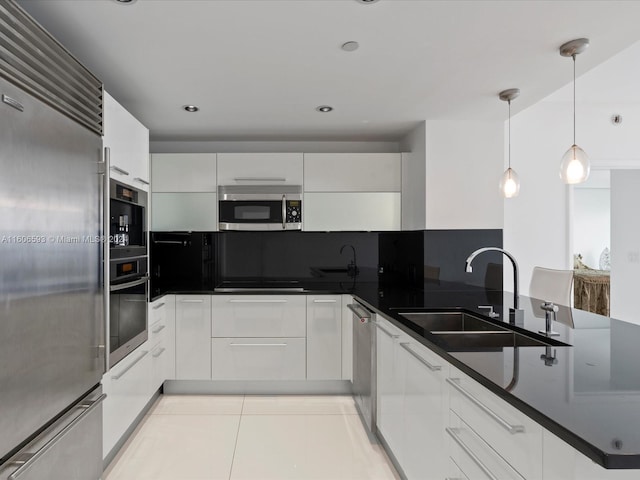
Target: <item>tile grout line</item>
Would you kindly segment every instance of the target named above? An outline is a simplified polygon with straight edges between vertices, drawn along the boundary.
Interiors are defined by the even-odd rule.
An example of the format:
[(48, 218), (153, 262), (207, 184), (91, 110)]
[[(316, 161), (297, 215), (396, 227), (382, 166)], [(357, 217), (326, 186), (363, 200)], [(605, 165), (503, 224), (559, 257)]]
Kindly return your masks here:
[(231, 480), (237, 447), (239, 435), (240, 428), (242, 420), (243, 413), (245, 400), (247, 395), (243, 395), (242, 402), (241, 410), (240, 412), (238, 425), (232, 458), (232, 461), (230, 466), (229, 475), (229, 480)]

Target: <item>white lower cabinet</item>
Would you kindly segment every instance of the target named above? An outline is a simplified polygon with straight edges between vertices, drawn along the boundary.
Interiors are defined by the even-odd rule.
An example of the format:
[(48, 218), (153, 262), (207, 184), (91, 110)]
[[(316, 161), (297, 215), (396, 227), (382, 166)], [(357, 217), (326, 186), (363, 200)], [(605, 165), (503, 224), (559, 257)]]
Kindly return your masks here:
[(211, 379), (211, 318), (212, 314), (211, 303), (211, 295), (176, 295), (175, 299), (176, 305), (175, 309), (176, 321), (176, 354), (176, 379), (183, 380), (192, 380)]
[(405, 356), (400, 354), (400, 349), (399, 345), (401, 341), (406, 341), (410, 338), (379, 316), (376, 323), (377, 373), (377, 384), (376, 421), (377, 427), (395, 456), (397, 462), (404, 467), (404, 436), (403, 414), (404, 394)]
[(145, 342), (117, 364), (103, 376), (103, 392), (107, 394), (103, 407), (103, 457), (106, 457), (143, 409), (151, 397), (152, 387), (152, 364), (149, 343)]
[(448, 436), (450, 457), (464, 475), (466, 477), (473, 480), (523, 480), (524, 478), (466, 423), (452, 411), (450, 411), (450, 420), (446, 432)]
[(153, 377), (153, 391), (157, 390), (163, 384), (165, 380), (170, 380), (175, 378), (175, 295), (166, 295), (161, 298), (149, 304), (149, 343), (151, 350)]
[(524, 478), (532, 480), (542, 478), (542, 427), (533, 420), (454, 367), (451, 367), (450, 376), (447, 380), (450, 398), (450, 407), (452, 414), (459, 418), (475, 432), (501, 457), (505, 460)]
[(445, 380), (449, 371), (447, 362), (379, 316), (378, 315), (376, 336), (377, 346), (377, 427), (407, 478), (419, 480), (444, 479), (447, 469), (447, 460), (444, 436), (448, 412), (447, 392)]
[(403, 422), (404, 438), (403, 469), (408, 478), (413, 479), (427, 480), (444, 478), (446, 471), (446, 452), (445, 443), (442, 433), (446, 427), (448, 410), (447, 393), (445, 380), (449, 372), (448, 363), (417, 341), (400, 342), (400, 363), (405, 365), (404, 382)]
[(306, 299), (306, 350), (307, 354), (306, 371), (306, 379), (311, 380), (340, 380), (342, 376), (342, 299), (341, 295), (308, 295)]
[(305, 338), (268, 338), (262, 337), (260, 338), (215, 338), (211, 339), (212, 347), (212, 379), (217, 380), (305, 380)]

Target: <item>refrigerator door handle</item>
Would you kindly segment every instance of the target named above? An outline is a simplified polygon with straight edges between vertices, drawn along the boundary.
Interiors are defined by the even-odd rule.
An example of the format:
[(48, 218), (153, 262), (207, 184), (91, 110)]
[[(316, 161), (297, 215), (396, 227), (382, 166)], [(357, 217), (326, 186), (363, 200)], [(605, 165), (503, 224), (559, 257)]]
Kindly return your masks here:
[(31, 466), (35, 462), (49, 451), (71, 431), (77, 424), (81, 422), (106, 398), (107, 394), (101, 394), (97, 399), (91, 402), (78, 404), (77, 408), (84, 409), (84, 411), (70, 422), (57, 434), (37, 451), (34, 453), (27, 452), (22, 454), (17, 462), (21, 465), (8, 477), (8, 480), (18, 480)]
[(107, 324), (108, 304), (109, 300), (107, 287), (108, 280), (106, 275), (108, 262), (106, 247), (107, 243), (106, 233), (108, 228), (108, 204), (107, 195), (109, 194), (107, 186), (108, 177), (107, 173), (110, 160), (110, 148), (105, 146), (102, 150), (102, 159), (98, 162), (99, 206), (99, 255), (100, 255), (98, 284), (101, 286), (103, 299), (102, 306), (103, 308), (101, 322), (98, 329), (102, 336), (97, 349), (98, 355), (102, 355), (103, 361), (103, 374), (108, 371), (108, 358), (106, 344), (106, 340), (108, 337)]

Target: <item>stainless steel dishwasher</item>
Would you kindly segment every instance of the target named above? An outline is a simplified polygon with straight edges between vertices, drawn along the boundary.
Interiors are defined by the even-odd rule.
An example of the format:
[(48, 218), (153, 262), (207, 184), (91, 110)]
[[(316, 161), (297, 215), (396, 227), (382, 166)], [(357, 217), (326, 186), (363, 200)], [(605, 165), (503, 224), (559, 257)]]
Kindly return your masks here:
[(363, 422), (368, 428), (370, 432), (374, 432), (376, 405), (376, 378), (375, 319), (375, 314), (360, 303), (355, 301), (347, 306), (353, 313), (353, 320), (352, 324), (353, 332), (353, 394), (358, 411)]

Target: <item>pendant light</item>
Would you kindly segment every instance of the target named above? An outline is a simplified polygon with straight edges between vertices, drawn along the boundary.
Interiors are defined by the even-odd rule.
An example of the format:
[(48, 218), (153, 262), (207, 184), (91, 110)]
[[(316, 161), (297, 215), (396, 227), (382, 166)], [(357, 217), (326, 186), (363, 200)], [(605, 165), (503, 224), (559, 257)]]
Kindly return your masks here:
[(580, 38), (566, 43), (561, 46), (559, 50), (561, 56), (568, 57), (572, 57), (573, 61), (573, 144), (567, 151), (562, 158), (560, 169), (560, 178), (567, 184), (576, 184), (584, 182), (588, 178), (590, 171), (590, 163), (587, 154), (576, 143), (576, 116), (575, 112), (576, 104), (575, 85), (576, 81), (575, 64), (576, 56), (586, 50), (589, 45), (589, 40), (585, 38)]
[(512, 198), (518, 196), (520, 188), (520, 184), (519, 177), (515, 171), (511, 167), (511, 142), (510, 138), (511, 128), (510, 124), (511, 114), (510, 105), (512, 100), (518, 97), (520, 93), (520, 90), (516, 88), (512, 88), (503, 91), (499, 93), (500, 100), (508, 102), (508, 109), (509, 113), (508, 120), (508, 168), (503, 174), (500, 181), (499, 187), (502, 194), (505, 198)]

